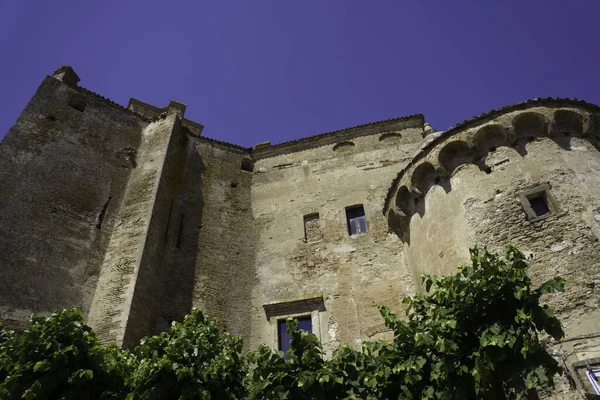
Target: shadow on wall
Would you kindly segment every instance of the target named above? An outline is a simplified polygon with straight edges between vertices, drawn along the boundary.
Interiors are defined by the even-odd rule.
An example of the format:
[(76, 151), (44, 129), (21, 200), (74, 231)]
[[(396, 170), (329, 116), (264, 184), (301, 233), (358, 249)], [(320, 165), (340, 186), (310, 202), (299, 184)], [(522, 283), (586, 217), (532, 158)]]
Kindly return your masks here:
[(199, 234), (202, 227), (202, 211), (204, 206), (203, 187), (203, 174), (206, 169), (200, 153), (192, 141), (188, 139), (188, 135), (182, 135), (182, 146), (185, 150), (183, 156), (178, 158), (175, 168), (184, 171), (175, 178), (181, 180), (174, 185), (179, 188), (172, 199), (168, 223), (164, 238), (166, 247), (164, 254), (164, 284), (160, 302), (160, 308), (156, 325), (156, 332), (169, 330), (172, 321), (182, 321), (185, 316), (190, 313), (193, 305), (193, 297), (196, 267), (199, 248)]
[(571, 138), (576, 137), (588, 140), (600, 152), (600, 114), (592, 114), (588, 117), (574, 111), (560, 109), (553, 112), (553, 117), (549, 120), (542, 114), (535, 112), (522, 112), (512, 119), (510, 126), (499, 124), (489, 124), (477, 130), (467, 139), (450, 141), (440, 149), (435, 165), (430, 161), (423, 161), (413, 169), (410, 178), (404, 173), (398, 178), (411, 183), (399, 187), (389, 204), (388, 219), (388, 227), (405, 243), (410, 244), (410, 221), (413, 214), (425, 215), (425, 196), (433, 186), (441, 186), (447, 194), (452, 190), (451, 177), (458, 168), (465, 164), (472, 164), (485, 174), (491, 174), (494, 166), (489, 163), (489, 155), (496, 152), (499, 147), (513, 148), (522, 158), (527, 155), (526, 145), (540, 137), (547, 137), (564, 150), (571, 151)]

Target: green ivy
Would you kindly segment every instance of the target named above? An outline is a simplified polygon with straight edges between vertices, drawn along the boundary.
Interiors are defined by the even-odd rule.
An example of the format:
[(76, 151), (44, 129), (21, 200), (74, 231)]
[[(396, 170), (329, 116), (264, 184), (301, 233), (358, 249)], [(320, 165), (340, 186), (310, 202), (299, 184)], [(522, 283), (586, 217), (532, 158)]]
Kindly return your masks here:
[(378, 307), (386, 325), (394, 334), (393, 341), (364, 342), (359, 350), (344, 345), (330, 358), (325, 357), (320, 343), (315, 335), (299, 330), (297, 321), (289, 318), (286, 325), (292, 341), (286, 355), (263, 345), (255, 351), (242, 355), (242, 339), (219, 331), (218, 320), (206, 317), (196, 308), (180, 323), (173, 323), (170, 331), (143, 339), (132, 351), (124, 351), (113, 345), (102, 345), (89, 327), (85, 325), (80, 311), (74, 309), (58, 312), (48, 317), (33, 315), (30, 328), (18, 334), (0, 327), (0, 399), (349, 399), (516, 399), (531, 396), (536, 387), (553, 386), (553, 377), (562, 370), (542, 344), (538, 335), (543, 332), (556, 340), (564, 336), (560, 323), (548, 306), (540, 303), (541, 296), (564, 290), (565, 279), (555, 277), (535, 289), (527, 275), (528, 261), (514, 246), (507, 246), (503, 259), (477, 247), (471, 249), (471, 266), (461, 266), (455, 275), (442, 277), (422, 276), (422, 282), (426, 292), (402, 299), (407, 309), (406, 317), (399, 317), (384, 306)]

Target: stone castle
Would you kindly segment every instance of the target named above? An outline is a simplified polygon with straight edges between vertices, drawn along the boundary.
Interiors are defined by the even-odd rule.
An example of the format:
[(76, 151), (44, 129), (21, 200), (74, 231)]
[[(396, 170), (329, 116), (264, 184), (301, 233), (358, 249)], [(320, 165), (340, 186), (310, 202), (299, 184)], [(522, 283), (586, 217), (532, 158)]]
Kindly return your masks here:
[(186, 106), (173, 100), (163, 109), (132, 98), (125, 108), (78, 85), (79, 77), (66, 65), (47, 76), (0, 145), (0, 317), (8, 326), (21, 327), (32, 311), (44, 313), (73, 306), (82, 309), (101, 338), (129, 348), (145, 335), (168, 329), (172, 320), (179, 320), (195, 306), (220, 319), (223, 330), (243, 336), (246, 348), (255, 348), (261, 343), (281, 348), (280, 326), (287, 316), (300, 317), (320, 340), (329, 355), (342, 343), (359, 346), (362, 341), (390, 336), (376, 307), (379, 303), (401, 312), (400, 298), (420, 290), (420, 274), (449, 274), (468, 259), (468, 247), (476, 243), (498, 250), (511, 241), (533, 258), (532, 275), (535, 282), (558, 274), (572, 281), (565, 292), (550, 299), (564, 325), (567, 338), (551, 347), (566, 371), (555, 393), (556, 398), (575, 398), (598, 390), (593, 378), (600, 367), (600, 312), (595, 287), (600, 278), (600, 107), (578, 100), (546, 98), (510, 105), (465, 121), (444, 132), (435, 131), (420, 114), (385, 120), (274, 145), (264, 141), (249, 149), (202, 136), (203, 125), (184, 118)]

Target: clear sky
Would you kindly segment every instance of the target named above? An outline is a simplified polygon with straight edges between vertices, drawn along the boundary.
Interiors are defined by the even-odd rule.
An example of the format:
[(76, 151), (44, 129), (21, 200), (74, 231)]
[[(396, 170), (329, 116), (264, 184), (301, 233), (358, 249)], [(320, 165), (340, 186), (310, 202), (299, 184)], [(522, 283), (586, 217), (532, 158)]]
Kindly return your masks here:
[(187, 104), (186, 117), (205, 125), (204, 136), (248, 146), (267, 140), (276, 143), (374, 121), (420, 113), (437, 129), (443, 130), (474, 115), (512, 103), (538, 97), (574, 97), (600, 104), (600, 1), (554, 0), (451, 1), (349, 0), (272, 0), (119, 1), (0, 0), (0, 137), (7, 132), (43, 78), (62, 64), (70, 64), (81, 77), (80, 85), (126, 106), (130, 96), (161, 107), (173, 99)]

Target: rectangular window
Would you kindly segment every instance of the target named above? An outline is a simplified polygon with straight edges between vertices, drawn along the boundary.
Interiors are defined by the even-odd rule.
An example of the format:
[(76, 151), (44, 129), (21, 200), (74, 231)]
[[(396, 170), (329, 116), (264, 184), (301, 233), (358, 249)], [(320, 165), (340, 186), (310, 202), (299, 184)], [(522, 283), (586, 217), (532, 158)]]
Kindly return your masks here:
[(318, 212), (313, 214), (305, 215), (304, 220), (305, 242), (309, 243), (321, 240), (321, 233), (319, 216)]
[(556, 201), (550, 192), (551, 186), (547, 183), (524, 191), (520, 194), (519, 199), (528, 219), (534, 221), (558, 213), (559, 209)]
[[(291, 336), (287, 332), (287, 325), (285, 319), (278, 320), (278, 347), (280, 351), (285, 352), (289, 349), (291, 341)], [(301, 317), (295, 318), (299, 323), (299, 329), (312, 334), (312, 324), (310, 315), (309, 316)]]
[(349, 235), (352, 236), (362, 234), (367, 232), (367, 224), (364, 209), (362, 205), (356, 205), (358, 206), (346, 207), (346, 215)]
[(593, 369), (590, 367), (588, 367), (587, 373), (586, 373), (591, 383), (595, 390), (596, 394), (600, 394), (600, 381), (599, 383), (600, 377), (600, 369)]
[(551, 212), (546, 201), (544, 193), (536, 197), (530, 198), (529, 199), (530, 206), (533, 211), (537, 217), (545, 216)]

